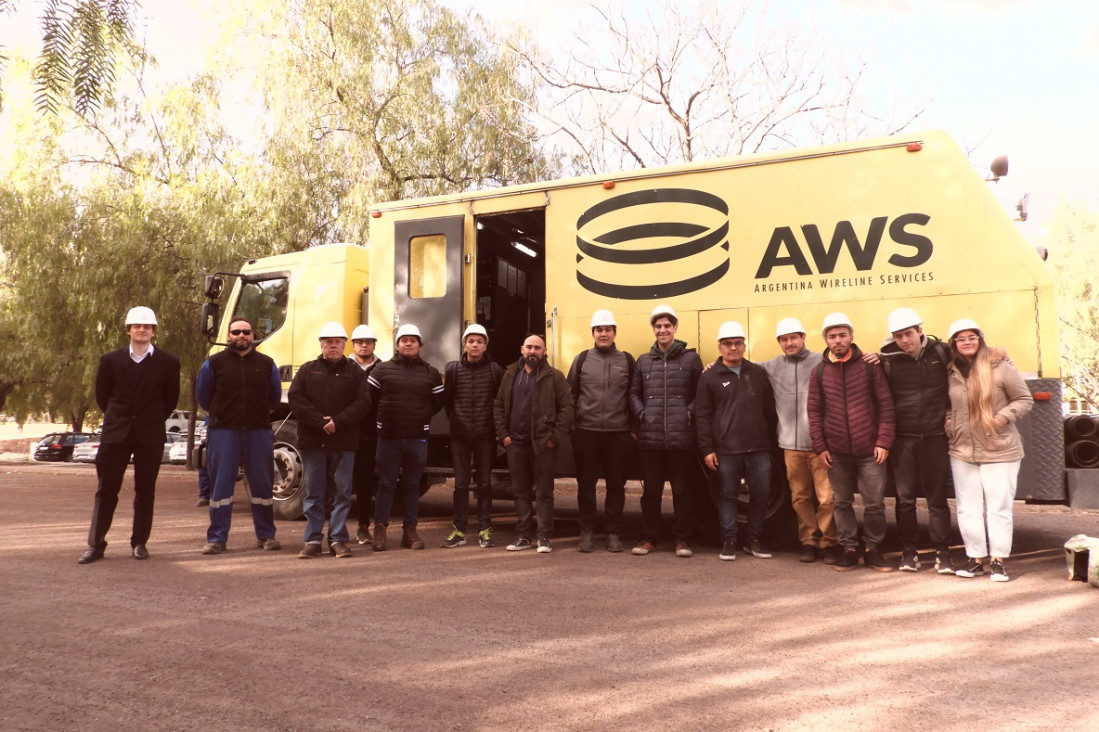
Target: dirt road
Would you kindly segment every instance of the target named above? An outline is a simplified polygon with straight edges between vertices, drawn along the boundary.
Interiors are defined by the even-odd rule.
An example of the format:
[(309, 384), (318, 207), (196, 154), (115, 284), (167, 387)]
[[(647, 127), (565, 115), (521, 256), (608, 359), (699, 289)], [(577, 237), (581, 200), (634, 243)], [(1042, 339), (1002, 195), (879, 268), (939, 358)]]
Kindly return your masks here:
[[(514, 525), (510, 503), (497, 502), (498, 548), (437, 549), (448, 528), (449, 495), (439, 487), (425, 497), (422, 529), (428, 551), (356, 552), (351, 559), (297, 560), (303, 523), (279, 523), (283, 552), (257, 551), (245, 502), (237, 501), (227, 554), (201, 556), (208, 515), (195, 507), (195, 474), (164, 466), (148, 562), (128, 557), (131, 490), (127, 482), (105, 560), (85, 567), (75, 563), (84, 547), (94, 488), (93, 467), (68, 465), (0, 465), (0, 496), (3, 500), (0, 619), (4, 640), (0, 686), (0, 730), (65, 729), (399, 730), (634, 729), (1093, 730), (1099, 728), (1099, 589), (1066, 580), (1061, 545), (1073, 533), (1099, 534), (1099, 513), (1017, 505), (1012, 581), (1004, 584), (919, 573), (836, 572), (822, 564), (800, 565), (793, 554), (720, 562), (713, 548), (701, 548), (692, 559), (676, 559), (665, 545), (648, 557), (576, 552), (575, 496), (562, 491), (558, 540), (551, 555), (503, 551)], [(627, 500), (628, 519), (639, 527), (637, 495)]]

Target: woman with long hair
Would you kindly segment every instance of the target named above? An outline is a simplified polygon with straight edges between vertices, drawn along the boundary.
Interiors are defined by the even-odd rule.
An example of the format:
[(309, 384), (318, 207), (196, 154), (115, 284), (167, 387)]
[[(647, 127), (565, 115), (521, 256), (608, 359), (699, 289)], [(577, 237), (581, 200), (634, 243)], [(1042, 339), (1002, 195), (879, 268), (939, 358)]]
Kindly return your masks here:
[(948, 369), (950, 409), (946, 422), (950, 459), (955, 490), (957, 518), (968, 559), (966, 566), (956, 572), (957, 576), (970, 578), (985, 574), (983, 562), (986, 557), (991, 558), (989, 571), (992, 581), (1006, 582), (1009, 578), (1003, 561), (1010, 555), (1013, 533), (1013, 506), (1020, 463), (1024, 455), (1021, 437), (1015, 425), (1033, 406), (1033, 399), (1020, 373), (1007, 359), (1003, 349), (987, 347), (982, 329), (972, 319), (959, 319), (950, 326), (948, 338), (954, 357)]

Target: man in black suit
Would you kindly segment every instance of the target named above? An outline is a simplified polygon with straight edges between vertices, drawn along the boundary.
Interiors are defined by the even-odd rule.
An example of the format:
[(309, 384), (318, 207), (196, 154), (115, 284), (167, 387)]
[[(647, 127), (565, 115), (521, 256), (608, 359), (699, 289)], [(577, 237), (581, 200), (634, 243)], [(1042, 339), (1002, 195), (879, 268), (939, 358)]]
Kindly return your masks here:
[(176, 357), (151, 345), (158, 324), (154, 313), (149, 307), (133, 307), (127, 314), (125, 323), (130, 342), (128, 347), (106, 353), (101, 357), (96, 377), (95, 392), (97, 403), (105, 415), (96, 463), (98, 480), (87, 550), (78, 560), (81, 565), (102, 559), (107, 543), (105, 539), (113, 518), (126, 467), (132, 457), (134, 464), (134, 523), (130, 542), (134, 559), (148, 558), (146, 546), (151, 530), (156, 483), (166, 438), (165, 421), (176, 407), (180, 389), (180, 362)]

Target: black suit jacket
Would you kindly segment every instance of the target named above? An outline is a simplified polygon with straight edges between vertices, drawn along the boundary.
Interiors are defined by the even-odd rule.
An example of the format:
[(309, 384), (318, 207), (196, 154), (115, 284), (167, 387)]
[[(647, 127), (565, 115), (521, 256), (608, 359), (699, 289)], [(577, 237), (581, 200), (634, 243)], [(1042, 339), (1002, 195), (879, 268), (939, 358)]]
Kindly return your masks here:
[(104, 414), (101, 443), (108, 444), (122, 443), (133, 432), (139, 443), (146, 445), (162, 444), (166, 441), (165, 421), (176, 407), (180, 391), (180, 361), (174, 356), (158, 347), (138, 365), (132, 362), (128, 347), (106, 353), (101, 357), (96, 377), (95, 394), (97, 403)]

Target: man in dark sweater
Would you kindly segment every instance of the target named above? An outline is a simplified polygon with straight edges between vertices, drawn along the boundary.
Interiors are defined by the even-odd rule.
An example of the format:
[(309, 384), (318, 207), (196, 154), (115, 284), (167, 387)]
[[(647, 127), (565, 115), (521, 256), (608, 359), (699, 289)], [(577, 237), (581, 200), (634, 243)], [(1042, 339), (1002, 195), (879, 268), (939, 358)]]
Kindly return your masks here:
[[(521, 358), (506, 369), (494, 403), (494, 419), (497, 439), (507, 449), (509, 473), (515, 500), (519, 538), (507, 547), (507, 551), (521, 551), (534, 548), (533, 540), (537, 532), (537, 553), (552, 553), (550, 541), (554, 525), (553, 509), (554, 471), (558, 447), (571, 428), (574, 412), (574, 402), (572, 392), (564, 375), (546, 362), (546, 340), (539, 334), (528, 334), (521, 347)], [(537, 524), (531, 513), (536, 504)]]
[(491, 471), (496, 449), (493, 409), (496, 392), (503, 374), (503, 368), (489, 359), (487, 351), (488, 335), (484, 326), (475, 323), (468, 326), (463, 334), (463, 352), (460, 360), (448, 363), (445, 369), (444, 402), (449, 421), (449, 434), (454, 473), (454, 519), (452, 531), (442, 545), (445, 549), (466, 545), (471, 477), (476, 476), (475, 489), (477, 496), (479, 545), (484, 549), (494, 546), (491, 523)]
[(737, 321), (727, 321), (720, 326), (718, 333), (719, 359), (700, 377), (695, 402), (695, 413), (699, 448), (707, 468), (718, 473), (718, 513), (723, 545), (718, 558), (727, 561), (736, 559), (737, 519), (741, 479), (745, 480), (749, 491), (748, 534), (744, 549), (757, 558), (771, 558), (771, 554), (764, 546), (762, 538), (771, 482), (771, 450), (775, 448), (777, 420), (774, 396), (766, 370), (744, 358), (746, 344), (744, 328)]
[(165, 421), (176, 406), (179, 395), (180, 362), (176, 357), (152, 344), (157, 325), (156, 315), (149, 307), (133, 307), (127, 314), (125, 324), (130, 343), (128, 347), (106, 353), (101, 357), (95, 383), (96, 402), (104, 414), (100, 446), (96, 458), (98, 482), (87, 549), (78, 561), (82, 565), (102, 559), (107, 545), (106, 536), (111, 525), (126, 468), (132, 458), (134, 465), (134, 521), (130, 543), (134, 559), (148, 559), (147, 542), (151, 532), (156, 484), (166, 439)]
[(897, 433), (889, 461), (897, 494), (896, 517), (902, 549), (900, 571), (915, 572), (921, 567), (917, 551), (919, 534), (915, 499), (922, 493), (926, 497), (929, 515), (928, 526), (932, 546), (936, 549), (935, 568), (939, 574), (953, 574), (955, 569), (950, 553), (951, 535), (951, 516), (947, 496), (947, 482), (949, 463), (944, 422), (950, 408), (948, 392), (947, 369), (951, 357), (949, 347), (937, 339), (926, 336), (922, 328), (922, 320), (912, 308), (899, 308), (890, 313), (887, 322), (894, 341), (881, 349), (881, 363), (894, 400)]
[(347, 544), (349, 536), (346, 524), (350, 506), (350, 494), (355, 452), (358, 446), (360, 424), (370, 408), (370, 395), (363, 371), (344, 356), (347, 334), (340, 322), (328, 322), (322, 326), (319, 336), (321, 354), (317, 359), (302, 364), (295, 375), (288, 393), (289, 405), (298, 422), (298, 442), (305, 472), (306, 486), (305, 512), (306, 516), (305, 545), (299, 554), (299, 558), (308, 559), (320, 556), (325, 519), (327, 495), (332, 492), (334, 499), (329, 521), (329, 550), (338, 558), (351, 557), (351, 552)]
[(834, 510), (837, 538), (844, 550), (834, 567), (837, 571), (849, 571), (858, 565), (858, 528), (853, 503), (856, 490), (861, 494), (864, 507), (863, 534), (866, 566), (882, 572), (892, 571), (893, 567), (880, 553), (879, 544), (884, 538), (886, 523), (884, 507), (885, 466), (894, 437), (894, 409), (892, 397), (881, 366), (863, 361), (861, 350), (853, 342), (853, 327), (845, 314), (837, 312), (825, 316), (821, 330), (828, 348), (810, 377), (807, 407), (813, 450), (828, 469), (834, 496)]
[(373, 544), (374, 552), (387, 550), (387, 532), (395, 493), (399, 485), (403, 493), (403, 529), (401, 543), (403, 547), (420, 550), (425, 546), (417, 531), (420, 482), (426, 462), (431, 418), (443, 406), (443, 384), (439, 371), (419, 357), (423, 341), (419, 330), (414, 324), (404, 324), (397, 331), (395, 356), (374, 368), (368, 379), (372, 400), (377, 403), (378, 445), (377, 449), (378, 491), (376, 499)]
[(248, 488), (257, 547), (276, 551), (282, 547), (275, 537), (272, 496), (273, 478), (273, 435), (269, 413), (279, 406), (281, 398), (281, 380), (274, 360), (253, 348), (254, 328), (248, 320), (236, 317), (230, 324), (227, 349), (206, 359), (200, 369), (196, 382), (196, 399), (209, 416), (206, 444), (207, 467), (211, 483), (210, 520), (204, 554), (219, 554), (225, 551), (232, 518), (234, 489), (239, 470), (243, 469)]

